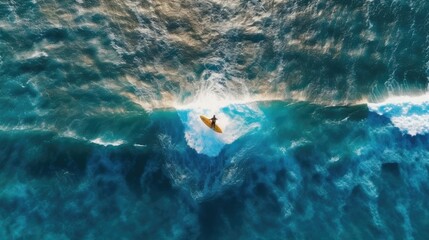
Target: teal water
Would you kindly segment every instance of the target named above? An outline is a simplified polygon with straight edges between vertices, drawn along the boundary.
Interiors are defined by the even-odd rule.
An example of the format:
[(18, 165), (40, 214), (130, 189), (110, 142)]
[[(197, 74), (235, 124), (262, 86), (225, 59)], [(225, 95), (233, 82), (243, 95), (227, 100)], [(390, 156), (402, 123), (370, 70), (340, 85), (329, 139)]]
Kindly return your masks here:
[[(0, 239), (426, 239), (429, 235), (429, 137), (429, 97), (427, 92), (429, 72), (429, 3), (424, 0), (396, 1), (251, 1), (185, 0), (181, 1), (35, 0), (2, 0), (0, 6)], [(199, 116), (216, 114), (225, 133), (216, 134), (201, 123)]]
[[(327, 107), (303, 102), (297, 103), (278, 101), (258, 103), (253, 109), (258, 108), (263, 117), (257, 126), (231, 143), (222, 146), (215, 157), (199, 153), (189, 145), (185, 136), (187, 126), (180, 119), (181, 113), (174, 110), (155, 111), (146, 116), (117, 115), (105, 121), (97, 120), (97, 126), (103, 133), (116, 126), (111, 139), (105, 138), (102, 144), (45, 130), (25, 130), (3, 131), (0, 140), (2, 145), (1, 156), (1, 238), (51, 238), (60, 239), (95, 238), (121, 238), (136, 239), (143, 236), (152, 239), (190, 238), (207, 239), (228, 239), (233, 236), (243, 239), (263, 238), (270, 239), (297, 238), (301, 239), (364, 238), (410, 238), (423, 239), (428, 234), (426, 226), (429, 218), (428, 205), (427, 161), (429, 138), (421, 135), (415, 136), (405, 135), (385, 117), (369, 111), (366, 105), (347, 107)], [(220, 148), (214, 144), (199, 149), (204, 152)], [(213, 132), (207, 132), (208, 138), (220, 138)]]

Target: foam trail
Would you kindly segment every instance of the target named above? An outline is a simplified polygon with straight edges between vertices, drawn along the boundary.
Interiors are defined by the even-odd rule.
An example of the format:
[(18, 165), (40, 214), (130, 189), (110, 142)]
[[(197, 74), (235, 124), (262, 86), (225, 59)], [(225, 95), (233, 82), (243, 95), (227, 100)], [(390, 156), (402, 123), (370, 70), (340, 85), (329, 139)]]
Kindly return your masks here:
[(125, 143), (126, 142), (122, 140), (110, 141), (103, 140), (102, 138), (98, 138), (91, 140), (91, 142), (99, 145), (108, 146), (119, 146)]

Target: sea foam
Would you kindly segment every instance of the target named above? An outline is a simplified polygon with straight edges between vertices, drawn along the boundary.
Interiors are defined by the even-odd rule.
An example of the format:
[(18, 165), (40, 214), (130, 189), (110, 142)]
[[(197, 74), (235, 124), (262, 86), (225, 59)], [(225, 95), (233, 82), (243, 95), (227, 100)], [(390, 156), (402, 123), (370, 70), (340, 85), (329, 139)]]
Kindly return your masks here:
[(429, 93), (424, 95), (418, 96), (403, 96), (388, 98), (384, 102), (376, 103), (369, 103), (368, 106), (369, 110), (378, 114), (388, 117), (391, 121), (394, 126), (398, 128), (403, 132), (412, 136), (419, 134), (423, 135), (429, 133)]

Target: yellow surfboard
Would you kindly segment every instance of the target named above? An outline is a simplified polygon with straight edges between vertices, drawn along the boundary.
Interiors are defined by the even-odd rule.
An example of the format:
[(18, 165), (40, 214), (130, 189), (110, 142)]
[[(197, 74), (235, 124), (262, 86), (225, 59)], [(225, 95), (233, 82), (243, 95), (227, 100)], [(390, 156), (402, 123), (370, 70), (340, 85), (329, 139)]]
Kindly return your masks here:
[(205, 123), (205, 125), (213, 130), (218, 133), (222, 133), (222, 130), (216, 123), (214, 128), (211, 127), (211, 120), (208, 118), (202, 115), (200, 116), (201, 120)]

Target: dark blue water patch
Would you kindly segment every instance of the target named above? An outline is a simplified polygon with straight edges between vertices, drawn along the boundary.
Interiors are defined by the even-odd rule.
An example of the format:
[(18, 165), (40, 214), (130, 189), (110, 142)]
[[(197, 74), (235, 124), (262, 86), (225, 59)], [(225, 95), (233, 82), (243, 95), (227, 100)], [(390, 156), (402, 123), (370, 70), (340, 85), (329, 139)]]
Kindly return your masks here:
[[(201, 226), (201, 232), (198, 239), (232, 239), (240, 237), (240, 232), (236, 230), (242, 229), (243, 223), (244, 221), (242, 213), (244, 209), (242, 197), (233, 192), (226, 192), (221, 196), (202, 203), (199, 208), (199, 222)], [(228, 222), (232, 223), (234, 224), (228, 224)]]
[(396, 19), (396, 14), (395, 16), (394, 8), (392, 8), (390, 4), (381, 2), (380, 4), (376, 4), (372, 5), (374, 7), (368, 13), (371, 21), (375, 23), (376, 23), (376, 27), (381, 28), (378, 30), (383, 31), (387, 28), (389, 23), (393, 23)]
[(183, 20), (181, 20), (169, 19), (167, 24), (166, 27), (168, 31), (172, 32), (193, 31), (192, 26), (189, 21)]
[[(102, 25), (106, 24), (106, 23), (108, 20), (107, 16), (104, 15), (100, 13), (94, 13), (91, 17), (92, 22), (96, 24)], [(75, 19), (78, 21), (79, 21), (79, 18)], [(81, 20), (84, 21), (84, 19)]]
[[(1, 164), (3, 169), (6, 165), (11, 165), (11, 167), (17, 167), (13, 165), (18, 165), (19, 167), (20, 161), (20, 159), (25, 159), (26, 157), (25, 155), (20, 157), (20, 153), (21, 154), (26, 154), (26, 146), (25, 141), (20, 142), (16, 142), (17, 139), (20, 139), (20, 136), (5, 136), (3, 132), (2, 137), (2, 142), (3, 142), (1, 150), (2, 154), (1, 155)], [(52, 136), (51, 134), (47, 134), (45, 135)]]
[[(382, 48), (379, 48), (378, 44), (374, 43), (369, 43), (368, 51), (364, 57), (357, 59), (355, 63), (355, 67), (359, 69), (356, 73), (356, 81), (361, 82), (368, 81), (368, 79), (388, 79), (388, 67), (383, 60), (378, 60), (374, 59), (371, 55), (376, 51), (382, 51)], [(361, 86), (357, 86), (359, 87), (358, 93), (360, 91), (369, 91), (373, 88), (377, 88), (376, 87), (378, 83), (373, 86), (369, 86), (365, 85)], [(385, 93), (379, 93), (382, 97)], [(384, 86), (384, 83), (379, 83), (379, 84)], [(368, 61), (369, 58), (372, 61)]]
[(44, 27), (36, 28), (29, 26), (25, 26), (23, 27), (15, 30), (11, 30), (11, 34), (13, 34), (15, 38), (14, 41), (9, 41), (8, 43), (12, 46), (14, 46), (15, 50), (14, 48), (15, 53), (19, 53), (21, 51), (31, 51), (34, 46), (42, 41), (46, 39), (48, 40), (45, 35), (51, 29), (53, 29), (49, 26), (50, 27)]
[(341, 5), (348, 8), (352, 9), (352, 10), (361, 8), (362, 6), (363, 8), (366, 2), (367, 1), (361, 0), (353, 0), (349, 1), (345, 0), (334, 0), (335, 3), (339, 5)]
[(335, 121), (340, 121), (345, 120), (354, 121), (359, 122), (357, 121), (365, 120), (368, 116), (369, 112), (367, 107), (365, 103), (360, 105), (348, 106), (344, 106), (326, 107), (320, 108), (314, 111), (314, 114), (311, 116), (315, 118), (330, 120)]
[(43, 38), (47, 39), (49, 42), (56, 43), (61, 42), (59, 41), (69, 40), (70, 36), (67, 29), (61, 28), (53, 28), (45, 31), (44, 35), (43, 33)]
[(19, 69), (19, 72), (22, 73), (29, 73), (36, 74), (44, 71), (47, 69), (49, 69), (49, 66), (48, 66), (51, 61), (48, 57), (43, 56), (41, 57), (30, 59), (23, 61)]
[[(265, 160), (271, 161), (267, 159), (263, 159), (259, 157), (255, 157), (248, 160), (245, 168), (247, 168), (244, 182), (237, 186), (225, 190), (221, 194), (203, 201), (199, 206), (199, 223), (201, 226), (201, 231), (198, 239), (216, 239), (255, 238), (281, 239), (285, 237), (287, 231), (282, 218), (282, 207), (269, 180), (271, 178), (266, 176), (271, 176), (276, 168), (261, 163)], [(275, 166), (279, 165), (274, 163)]]
[(8, 3), (0, 3), (0, 13), (1, 19), (5, 18), (10, 14), (9, 5)]
[[(2, 57), (7, 57), (9, 58), (14, 55), (14, 53), (10, 47), (11, 46), (13, 46), (17, 40), (15, 35), (11, 33), (11, 32), (4, 29), (0, 29), (0, 36), (3, 40), (1, 44), (4, 46), (0, 51), (1, 51), (2, 55)], [(7, 54), (6, 56), (2, 54)]]
[[(342, 81), (338, 81), (339, 78), (342, 79), (346, 77), (348, 70), (348, 64), (341, 59), (337, 58), (332, 58), (332, 55), (325, 55), (304, 53), (298, 50), (289, 50), (283, 54), (283, 60), (292, 63), (283, 69), (285, 76), (290, 79), (289, 90), (297, 90), (305, 88), (311, 83), (314, 86), (336, 86), (336, 89), (343, 89), (344, 85)], [(343, 97), (346, 91), (339, 91), (336, 97), (339, 99)], [(315, 87), (312, 92), (326, 91)]]
[(368, 208), (368, 200), (361, 186), (357, 185), (353, 189), (346, 203), (342, 208), (345, 216), (342, 220), (344, 227), (344, 235), (352, 238), (361, 239), (365, 237), (365, 236), (369, 236), (373, 238), (382, 237), (381, 232), (373, 224), (371, 220), (372, 217)]
[(238, 42), (245, 41), (249, 41), (255, 43), (261, 42), (262, 41), (266, 39), (266, 37), (264, 34), (260, 33), (247, 33), (240, 29), (231, 29), (233, 30), (229, 30), (226, 34), (226, 39), (227, 37), (229, 41), (233, 41), (233, 42), (237, 41)]
[[(421, 231), (418, 231), (412, 235), (416, 237), (414, 238), (424, 239), (429, 233), (429, 231), (427, 227), (429, 219), (429, 214), (424, 210), (429, 208), (429, 203), (426, 201), (422, 201), (422, 202), (418, 204), (418, 206), (414, 208), (410, 208), (410, 219), (412, 219), (412, 225), (413, 229), (421, 229)], [(414, 199), (418, 198), (418, 196), (414, 196)], [(425, 191), (429, 191), (426, 188)]]
[(264, 52), (262, 53), (260, 65), (264, 66), (263, 69), (264, 71), (271, 72), (276, 70), (279, 64), (279, 59), (277, 56), (277, 54), (274, 47), (274, 43), (271, 39), (265, 41), (265, 45)]
[[(69, 83), (73, 83), (82, 84), (89, 82), (95, 82), (99, 81), (103, 79), (101, 75), (99, 73), (88, 67), (81, 66), (77, 65), (73, 65), (69, 67), (65, 67), (70, 70), (67, 71), (67, 80)], [(107, 75), (114, 75), (110, 72), (105, 72), (109, 74), (104, 74)]]
[(380, 214), (385, 222), (388, 228), (394, 236), (401, 236), (406, 237), (406, 234), (403, 229), (395, 227), (399, 223), (405, 224), (404, 220), (399, 211), (395, 211), (398, 207), (398, 201), (393, 201), (390, 199), (396, 199), (400, 201), (401, 197), (403, 197), (403, 194), (399, 194), (397, 193), (406, 191), (406, 186), (401, 180), (400, 175), (396, 175), (399, 170), (398, 166), (396, 171), (392, 165), (384, 165), (381, 177), (383, 179), (381, 184), (383, 184), (381, 192), (378, 199), (378, 205), (380, 210)]
[(23, 59), (19, 61), (15, 61), (11, 59), (6, 60), (3, 65), (6, 68), (3, 72), (5, 77), (7, 77), (10, 79), (20, 78), (24, 77), (25, 78), (29, 78), (29, 75), (33, 75), (42, 74), (47, 72), (49, 76), (49, 70), (54, 69), (61, 68), (61, 64), (57, 60), (45, 55), (41, 54), (41, 55), (26, 59)]
[(80, 5), (85, 8), (90, 8), (88, 9), (98, 7), (100, 6), (100, 0), (87, 0), (89, 1), (85, 1), (81, 4)]
[(148, 124), (150, 124), (149, 116), (144, 113), (137, 113), (133, 114), (130, 114), (124, 117), (118, 117), (114, 115), (101, 117), (97, 117), (82, 119), (81, 123), (79, 123), (79, 131), (86, 134), (94, 134), (93, 136), (111, 131), (113, 136), (120, 138), (123, 138), (132, 142), (140, 140), (138, 138), (148, 139), (152, 137), (145, 134), (146, 131), (150, 131)]

